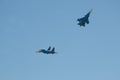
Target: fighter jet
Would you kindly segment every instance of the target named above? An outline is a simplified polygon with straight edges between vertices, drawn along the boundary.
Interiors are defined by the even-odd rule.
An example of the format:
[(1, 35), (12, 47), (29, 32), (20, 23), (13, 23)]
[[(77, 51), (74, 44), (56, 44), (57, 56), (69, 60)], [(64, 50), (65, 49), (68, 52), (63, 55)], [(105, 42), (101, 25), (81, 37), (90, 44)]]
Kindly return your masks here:
[(85, 23), (89, 24), (89, 18), (91, 11), (92, 13), (92, 8), (84, 17), (80, 18), (77, 19), (78, 23), (79, 21), (78, 25), (83, 26), (85, 27)]
[(55, 54), (56, 52), (55, 51), (55, 47), (52, 48), (52, 50), (51, 50), (51, 46), (49, 46), (47, 50), (43, 49), (41, 49), (35, 52), (40, 53), (41, 53), (41, 52), (45, 54)]

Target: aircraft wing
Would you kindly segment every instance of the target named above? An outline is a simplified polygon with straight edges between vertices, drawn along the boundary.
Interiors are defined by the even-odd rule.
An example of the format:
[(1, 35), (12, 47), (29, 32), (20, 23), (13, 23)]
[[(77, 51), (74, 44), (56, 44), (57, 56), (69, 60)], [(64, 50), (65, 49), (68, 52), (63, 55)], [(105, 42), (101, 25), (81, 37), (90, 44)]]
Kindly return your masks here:
[(87, 20), (86, 23), (89, 24), (89, 20)]
[(83, 20), (84, 16), (83, 18), (78, 18), (77, 21), (79, 21), (79, 22)]

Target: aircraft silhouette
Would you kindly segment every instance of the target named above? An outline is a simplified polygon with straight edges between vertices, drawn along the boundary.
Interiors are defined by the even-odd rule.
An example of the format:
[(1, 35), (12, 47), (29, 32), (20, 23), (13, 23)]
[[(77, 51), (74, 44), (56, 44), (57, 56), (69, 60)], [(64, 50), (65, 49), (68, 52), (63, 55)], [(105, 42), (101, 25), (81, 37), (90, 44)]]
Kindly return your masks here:
[(52, 48), (52, 50), (51, 50), (51, 46), (49, 46), (47, 50), (43, 49), (38, 50), (37, 53), (41, 53), (41, 52), (45, 54), (55, 54), (56, 52), (55, 51), (55, 47)]
[(78, 20), (76, 21), (79, 21), (78, 25), (83, 26), (85, 27), (85, 23), (89, 24), (89, 18), (91, 11), (92, 13), (92, 8), (84, 17), (76, 19)]

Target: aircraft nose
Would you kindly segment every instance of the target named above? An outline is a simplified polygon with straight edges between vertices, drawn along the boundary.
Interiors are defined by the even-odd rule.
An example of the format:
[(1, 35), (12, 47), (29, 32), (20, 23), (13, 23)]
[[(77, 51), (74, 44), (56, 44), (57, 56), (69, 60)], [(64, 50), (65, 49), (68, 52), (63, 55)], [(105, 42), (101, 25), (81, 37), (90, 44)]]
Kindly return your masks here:
[(90, 11), (90, 14), (93, 10), (92, 8)]
[(42, 52), (43, 51), (39, 50), (37, 51), (35, 52), (38, 53)]

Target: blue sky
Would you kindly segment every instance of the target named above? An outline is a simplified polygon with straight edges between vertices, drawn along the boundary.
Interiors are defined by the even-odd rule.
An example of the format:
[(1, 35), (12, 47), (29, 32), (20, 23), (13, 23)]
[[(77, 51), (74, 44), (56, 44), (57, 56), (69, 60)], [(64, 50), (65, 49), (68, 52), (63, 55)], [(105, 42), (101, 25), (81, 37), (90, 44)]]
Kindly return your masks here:
[[(0, 0), (0, 37), (1, 35), (0, 44), (1, 44), (0, 49), (0, 80), (120, 80), (120, 57), (119, 59), (120, 53), (120, 15), (119, 6), (120, 0), (91, 0), (87, 1), (83, 0)], [(90, 9), (94, 9), (90, 16), (90, 24), (86, 25), (86, 27), (79, 27), (77, 24), (77, 18), (83, 17)], [(55, 47), (58, 54), (53, 55), (39, 54), (35, 53), (36, 50), (43, 48), (47, 49), (49, 45), (50, 46)]]

